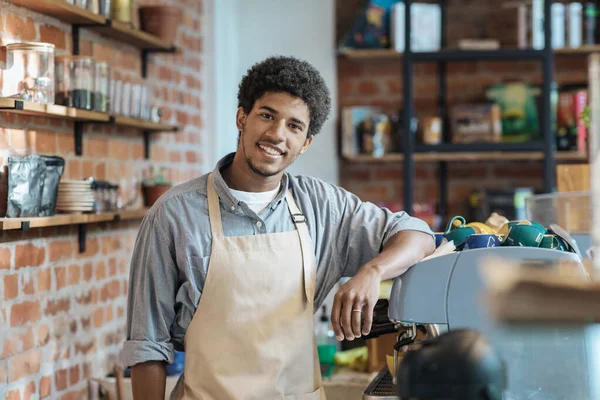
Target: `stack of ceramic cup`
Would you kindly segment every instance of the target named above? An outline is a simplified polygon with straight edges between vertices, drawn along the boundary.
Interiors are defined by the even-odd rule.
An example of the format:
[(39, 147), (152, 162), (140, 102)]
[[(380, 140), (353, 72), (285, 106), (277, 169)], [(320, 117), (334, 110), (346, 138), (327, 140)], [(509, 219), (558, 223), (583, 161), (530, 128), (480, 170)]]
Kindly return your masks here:
[(83, 180), (60, 180), (57, 199), (57, 211), (64, 213), (76, 213), (89, 212), (93, 211), (94, 205), (94, 201), (93, 192), (91, 186), (91, 182)]

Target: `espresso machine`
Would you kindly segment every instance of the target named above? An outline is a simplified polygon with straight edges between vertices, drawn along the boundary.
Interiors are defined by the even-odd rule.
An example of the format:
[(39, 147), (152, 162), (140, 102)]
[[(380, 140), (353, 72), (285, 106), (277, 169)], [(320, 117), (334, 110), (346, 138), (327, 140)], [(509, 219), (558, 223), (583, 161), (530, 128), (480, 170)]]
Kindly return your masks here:
[[(415, 265), (402, 276), (394, 280), (387, 310), (387, 320), (374, 320), (373, 331), (375, 336), (397, 329), (398, 339), (394, 352), (395, 356), (416, 338), (418, 331), (426, 332), (429, 337), (435, 336), (447, 331), (463, 328), (475, 329), (484, 334), (500, 353), (507, 368), (508, 388), (503, 397), (508, 400), (526, 399), (533, 400), (600, 400), (600, 328), (596, 325), (528, 325), (502, 324), (494, 320), (487, 308), (483, 299), (485, 288), (479, 267), (489, 257), (501, 258), (524, 262), (530, 262), (541, 268), (556, 268), (557, 261), (572, 261), (581, 264), (581, 256), (575, 253), (541, 248), (521, 247), (493, 247), (455, 252), (426, 260)], [(385, 366), (370, 383), (363, 393), (363, 400), (396, 399), (395, 378)]]

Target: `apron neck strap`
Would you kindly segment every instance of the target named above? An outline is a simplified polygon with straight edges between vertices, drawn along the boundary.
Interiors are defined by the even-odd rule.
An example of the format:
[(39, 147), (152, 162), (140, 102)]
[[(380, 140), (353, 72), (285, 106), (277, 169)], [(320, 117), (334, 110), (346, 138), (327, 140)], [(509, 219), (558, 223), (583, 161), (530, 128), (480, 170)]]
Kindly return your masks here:
[(212, 173), (208, 177), (207, 189), (208, 201), (208, 210), (212, 236), (223, 237), (223, 231), (221, 218), (220, 205), (218, 196), (214, 188), (214, 183)]
[(300, 223), (304, 223), (306, 221), (304, 216), (299, 209), (291, 193), (291, 191), (286, 189), (286, 202), (291, 215), (296, 226)]

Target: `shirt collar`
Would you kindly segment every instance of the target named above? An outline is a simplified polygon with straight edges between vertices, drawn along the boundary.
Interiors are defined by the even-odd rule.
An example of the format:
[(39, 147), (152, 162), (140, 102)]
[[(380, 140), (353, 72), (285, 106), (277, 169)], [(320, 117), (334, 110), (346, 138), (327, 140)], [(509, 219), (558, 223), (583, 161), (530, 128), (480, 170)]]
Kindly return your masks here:
[[(220, 160), (219, 160), (212, 173), (215, 190), (223, 205), (227, 210), (234, 211), (237, 209), (238, 203), (237, 199), (232, 194), (222, 176), (221, 170), (232, 163), (234, 158), (235, 153), (229, 153)], [(270, 204), (269, 207), (272, 209), (283, 200), (289, 183), (289, 179), (288, 174), (284, 172), (281, 183), (280, 191)]]

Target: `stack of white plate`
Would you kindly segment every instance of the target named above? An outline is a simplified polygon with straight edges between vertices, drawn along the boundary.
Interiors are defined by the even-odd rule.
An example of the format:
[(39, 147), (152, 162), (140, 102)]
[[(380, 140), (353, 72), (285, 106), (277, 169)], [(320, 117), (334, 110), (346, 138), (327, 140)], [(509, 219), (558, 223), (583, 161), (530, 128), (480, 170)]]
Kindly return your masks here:
[(71, 213), (86, 212), (93, 211), (94, 207), (94, 199), (90, 181), (78, 180), (60, 180), (59, 185), (57, 199), (57, 211), (62, 212)]

